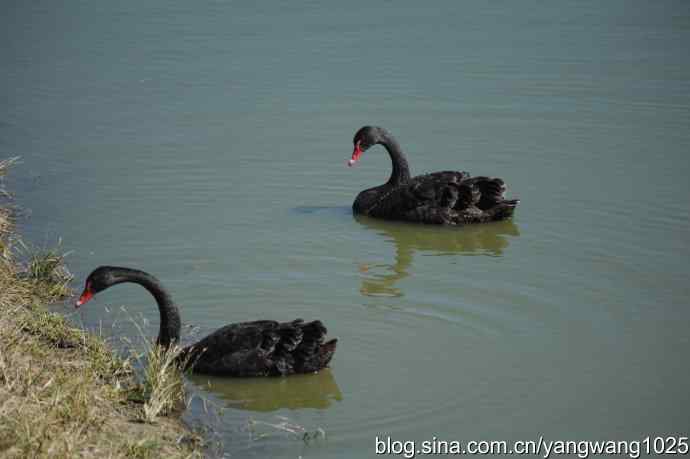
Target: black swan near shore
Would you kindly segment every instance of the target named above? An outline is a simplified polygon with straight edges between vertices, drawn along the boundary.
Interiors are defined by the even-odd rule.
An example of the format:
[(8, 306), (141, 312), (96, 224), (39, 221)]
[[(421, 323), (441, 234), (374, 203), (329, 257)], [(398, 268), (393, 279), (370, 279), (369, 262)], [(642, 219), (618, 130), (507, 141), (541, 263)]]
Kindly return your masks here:
[(353, 139), (354, 151), (347, 165), (352, 166), (369, 147), (378, 144), (383, 145), (389, 153), (392, 163), (392, 174), (385, 184), (361, 191), (353, 204), (353, 213), (377, 218), (433, 224), (460, 225), (502, 220), (511, 217), (520, 200), (506, 200), (504, 196), (506, 187), (502, 179), (482, 176), (472, 177), (466, 172), (454, 171), (444, 171), (411, 177), (407, 161), (398, 143), (389, 132), (380, 127), (365, 126), (358, 130)]
[[(300, 319), (283, 323), (268, 320), (264, 320), (226, 325), (194, 344), (186, 347), (180, 353), (180, 361), (187, 362), (187, 368), (197, 373), (239, 377), (260, 376), (275, 376), (315, 372), (327, 366), (335, 352), (337, 340), (324, 341), (327, 330), (319, 320), (305, 323)], [(179, 343), (181, 323), (179, 311), (169, 294), (155, 277), (143, 271), (121, 267), (101, 266), (93, 271), (87, 278), (84, 291), (74, 306), (79, 307), (90, 300), (96, 294), (116, 284), (128, 282), (137, 283), (150, 292), (157, 302), (160, 314), (160, 326), (157, 344), (166, 347)]]

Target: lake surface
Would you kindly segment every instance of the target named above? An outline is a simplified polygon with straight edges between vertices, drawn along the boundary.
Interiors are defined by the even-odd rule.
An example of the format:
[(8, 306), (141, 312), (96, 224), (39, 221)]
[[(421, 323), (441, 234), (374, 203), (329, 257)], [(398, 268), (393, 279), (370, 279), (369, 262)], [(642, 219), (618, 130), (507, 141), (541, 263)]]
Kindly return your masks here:
[[(690, 194), (690, 5), (687, 1), (535, 2), (302, 2), (298, 3), (152, 2), (6, 2), (0, 23), (5, 36), (0, 58), (0, 157), (22, 156), (10, 184), (27, 213), (21, 228), (35, 245), (52, 245), (61, 237), (78, 290), (89, 271), (100, 264), (135, 266), (159, 276), (182, 307), (185, 334), (201, 335), (229, 322), (259, 319), (321, 319), (340, 343), (330, 369), (321, 374), (269, 380), (230, 380), (194, 376), (188, 386), (197, 394), (186, 417), (212, 425), (227, 457), (373, 457), (375, 436), (404, 440), (564, 440), (640, 440), (649, 435), (687, 435), (690, 416), (689, 324)], [(355, 130), (365, 124), (383, 125), (399, 139), (415, 173), (453, 168), (506, 178), (510, 195), (523, 200), (511, 222), (460, 229), (435, 228), (354, 218), (349, 208), (358, 191), (384, 182), (391, 166), (381, 146), (367, 151), (356, 168), (346, 168)], [(105, 334), (135, 336), (119, 306), (150, 321), (146, 333), (155, 336), (158, 318), (154, 302), (142, 288), (128, 284), (111, 289), (77, 314), (69, 305), (55, 308)], [(320, 438), (307, 441), (278, 425), (287, 421)]]

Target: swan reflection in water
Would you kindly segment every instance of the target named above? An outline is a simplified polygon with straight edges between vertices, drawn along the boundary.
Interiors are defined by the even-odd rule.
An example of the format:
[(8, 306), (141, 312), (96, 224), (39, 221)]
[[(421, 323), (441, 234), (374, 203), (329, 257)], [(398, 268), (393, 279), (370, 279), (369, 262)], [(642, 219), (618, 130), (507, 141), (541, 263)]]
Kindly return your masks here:
[(251, 411), (268, 412), (286, 408), (291, 409), (311, 408), (320, 409), (326, 409), (335, 401), (342, 401), (342, 393), (337, 385), (331, 369), (327, 368), (313, 374), (299, 374), (288, 377), (262, 378), (226, 378), (192, 374), (188, 378), (195, 384), (209, 391), (226, 402), (229, 407)]
[[(389, 221), (356, 215), (354, 220), (384, 236), (395, 244), (395, 264), (359, 264), (359, 270), (362, 276), (361, 294), (368, 296), (387, 296), (400, 297), (404, 295), (394, 284), (408, 276), (415, 251), (423, 252), (427, 255), (476, 255), (501, 256), (504, 250), (509, 244), (509, 236), (519, 236), (519, 229), (511, 220), (460, 227), (429, 226), (410, 223)], [(381, 269), (386, 270), (385, 274), (380, 273)]]

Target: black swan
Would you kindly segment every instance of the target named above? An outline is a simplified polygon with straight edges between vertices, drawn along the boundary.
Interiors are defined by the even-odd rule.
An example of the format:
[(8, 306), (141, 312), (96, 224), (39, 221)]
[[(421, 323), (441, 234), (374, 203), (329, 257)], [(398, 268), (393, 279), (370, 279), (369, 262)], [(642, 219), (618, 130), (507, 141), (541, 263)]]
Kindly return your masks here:
[(353, 204), (353, 213), (378, 218), (433, 224), (459, 225), (502, 220), (511, 217), (520, 200), (506, 200), (504, 196), (506, 187), (502, 179), (482, 176), (472, 177), (466, 172), (454, 171), (443, 171), (412, 177), (410, 175), (408, 163), (398, 143), (389, 132), (380, 127), (365, 126), (358, 130), (353, 139), (354, 151), (347, 165), (352, 166), (368, 148), (376, 144), (382, 144), (390, 154), (393, 169), (389, 179), (385, 184), (361, 191)]
[[(275, 376), (316, 372), (328, 365), (335, 351), (337, 340), (324, 341), (327, 330), (319, 320), (305, 323), (300, 319), (283, 323), (268, 320), (264, 320), (226, 325), (194, 344), (186, 347), (180, 353), (180, 360), (187, 363), (187, 368), (197, 373), (239, 377), (260, 376)], [(127, 282), (137, 283), (150, 292), (157, 302), (160, 314), (160, 326), (157, 343), (164, 347), (179, 343), (181, 323), (179, 311), (169, 294), (155, 277), (143, 271), (120, 267), (102, 266), (95, 269), (87, 278), (84, 290), (75, 306), (79, 307), (92, 299), (94, 295), (116, 284)]]

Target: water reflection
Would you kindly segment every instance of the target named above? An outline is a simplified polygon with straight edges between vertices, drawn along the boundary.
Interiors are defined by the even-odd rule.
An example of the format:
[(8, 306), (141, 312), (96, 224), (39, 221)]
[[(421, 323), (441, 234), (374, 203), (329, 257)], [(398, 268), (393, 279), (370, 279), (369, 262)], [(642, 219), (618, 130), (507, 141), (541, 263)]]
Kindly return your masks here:
[(348, 215), (352, 213), (351, 206), (308, 206), (297, 206), (292, 209), (295, 212), (299, 214), (304, 214), (308, 215), (326, 213), (330, 213), (342, 215)]
[(404, 295), (395, 285), (398, 281), (408, 276), (415, 251), (420, 251), (430, 255), (477, 255), (500, 256), (509, 244), (509, 236), (519, 236), (519, 229), (511, 220), (479, 225), (471, 225), (460, 228), (422, 225), (388, 221), (361, 216), (354, 216), (358, 222), (384, 236), (395, 244), (395, 264), (359, 264), (359, 270), (362, 276), (361, 294), (369, 296), (388, 296), (399, 297)]
[(192, 375), (188, 378), (196, 384), (203, 387), (225, 401), (231, 407), (251, 411), (267, 412), (285, 408), (293, 409), (308, 408), (324, 409), (329, 407), (333, 401), (342, 401), (342, 395), (331, 370), (327, 368), (315, 374), (301, 374), (288, 377), (264, 378), (226, 378), (203, 375)]

